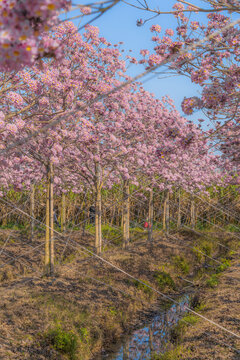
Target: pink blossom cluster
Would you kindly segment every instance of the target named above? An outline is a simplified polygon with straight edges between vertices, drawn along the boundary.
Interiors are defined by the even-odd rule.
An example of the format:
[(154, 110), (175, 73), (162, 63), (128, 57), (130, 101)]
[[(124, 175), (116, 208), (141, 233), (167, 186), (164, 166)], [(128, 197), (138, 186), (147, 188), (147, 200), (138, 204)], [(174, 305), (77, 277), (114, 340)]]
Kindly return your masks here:
[[(200, 23), (196, 8), (192, 7), (191, 22), (184, 15), (185, 5), (178, 1), (173, 8), (173, 13), (179, 18), (175, 30), (167, 29), (165, 33), (167, 36), (153, 38), (154, 44), (154, 50), (142, 60), (140, 62), (149, 66), (153, 66), (159, 63), (158, 58), (153, 55), (161, 55), (165, 60), (174, 54), (174, 59), (169, 63), (169, 67), (177, 73), (184, 74), (191, 78), (191, 81), (201, 86), (202, 90), (197, 102), (195, 98), (185, 99), (182, 104), (182, 108), (188, 115), (192, 113), (194, 109), (201, 108), (205, 108), (208, 116), (215, 120), (219, 115), (226, 118), (231, 118), (234, 113), (239, 107), (239, 86), (240, 80), (238, 63), (240, 56), (240, 46), (239, 25), (232, 26), (213, 36), (215, 32), (222, 29), (231, 23), (231, 18), (220, 12), (214, 12), (215, 3), (212, 4), (213, 10), (207, 14), (206, 22)], [(186, 51), (191, 45), (206, 37), (210, 38), (196, 48)], [(227, 5), (236, 6), (236, 2), (225, 1)], [(219, 3), (220, 8), (224, 5)], [(184, 49), (184, 53), (180, 52)]]
[(91, 7), (85, 6), (81, 6), (80, 9), (81, 13), (85, 15), (87, 15), (91, 14), (92, 10)]
[(190, 26), (192, 30), (197, 30), (199, 27), (199, 22), (197, 21), (191, 21), (191, 25)]
[(156, 25), (152, 25), (150, 29), (152, 31), (150, 32), (155, 32), (160, 33), (161, 31), (161, 26), (157, 24)]
[(60, 9), (65, 8), (70, 4), (70, 0), (26, 0), (22, 1), (16, 0), (4, 0), (0, 2), (0, 46), (1, 50), (0, 65), (0, 71), (18, 69), (26, 65), (32, 65), (37, 58), (47, 54), (54, 56), (58, 46), (58, 44), (52, 40), (45, 41), (43, 37), (43, 33), (49, 31), (58, 21), (57, 17)]
[(194, 109), (201, 109), (203, 105), (199, 98), (195, 97), (192, 97), (188, 98), (184, 98), (181, 105), (182, 109), (185, 114), (190, 115), (194, 112)]

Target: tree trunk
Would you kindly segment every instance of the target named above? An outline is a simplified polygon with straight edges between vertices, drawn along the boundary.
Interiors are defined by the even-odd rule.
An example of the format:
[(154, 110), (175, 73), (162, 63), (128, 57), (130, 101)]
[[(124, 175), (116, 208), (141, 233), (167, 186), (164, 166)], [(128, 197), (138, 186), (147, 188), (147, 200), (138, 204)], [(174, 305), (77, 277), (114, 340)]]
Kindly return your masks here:
[(152, 241), (153, 222), (153, 190), (151, 189), (149, 193), (149, 207), (148, 224), (148, 242), (151, 243)]
[(129, 183), (128, 181), (124, 181), (123, 188), (123, 211), (122, 215), (123, 219), (123, 248), (127, 248), (130, 238), (130, 208), (129, 193), (130, 195), (129, 187)]
[(46, 275), (48, 275), (52, 276), (54, 273), (54, 227), (53, 204), (53, 167), (51, 163), (47, 166), (47, 190), (46, 213), (46, 222), (45, 245), (45, 271)]
[[(49, 238), (49, 192), (50, 188), (49, 179), (48, 178), (47, 185), (46, 200), (46, 223), (45, 240), (45, 274), (48, 275), (49, 275)], [(47, 177), (49, 178), (49, 174), (47, 174)]]
[(196, 221), (195, 216), (195, 203), (194, 198), (195, 197), (191, 196), (191, 215), (190, 213), (191, 217), (190, 224), (192, 229), (195, 229), (195, 225)]
[(163, 229), (166, 233), (167, 235), (169, 232), (169, 190), (166, 190), (166, 194), (165, 196), (164, 203), (163, 220)]
[(178, 195), (178, 203), (177, 218), (177, 228), (178, 230), (181, 226), (181, 191), (179, 188)]
[(53, 188), (53, 166), (51, 162), (49, 165), (50, 172), (49, 170), (49, 183), (50, 187), (49, 192), (49, 213), (50, 231), (50, 235), (49, 239), (50, 247), (50, 275), (51, 277), (54, 273), (54, 215)]
[(33, 184), (31, 184), (31, 188), (30, 192), (31, 190), (30, 199), (30, 208), (31, 224), (31, 239), (32, 241), (34, 236), (34, 232), (35, 220), (34, 222), (35, 214), (35, 185)]
[(66, 196), (63, 192), (62, 194), (61, 205), (61, 232), (66, 231)]
[(101, 224), (102, 226), (101, 219), (102, 218), (101, 209), (101, 168), (99, 163), (96, 163), (95, 167), (96, 171), (96, 176), (95, 191), (96, 191), (95, 198), (95, 243), (96, 253), (99, 254), (102, 252), (102, 231)]

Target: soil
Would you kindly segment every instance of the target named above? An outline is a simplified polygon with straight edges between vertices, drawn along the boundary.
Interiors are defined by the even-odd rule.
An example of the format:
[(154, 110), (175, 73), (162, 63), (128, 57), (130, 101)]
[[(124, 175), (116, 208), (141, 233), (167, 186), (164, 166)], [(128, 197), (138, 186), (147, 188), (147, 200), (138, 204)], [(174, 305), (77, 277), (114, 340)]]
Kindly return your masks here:
[(238, 338), (237, 338), (214, 326), (203, 320), (199, 322), (194, 326), (188, 328), (187, 332), (182, 340), (183, 348), (181, 359), (202, 360), (210, 359), (215, 360), (240, 360), (240, 269), (239, 258), (232, 260), (232, 266), (224, 272), (220, 278), (219, 285), (214, 289), (202, 292), (202, 298), (207, 307), (202, 314), (209, 319), (213, 320), (220, 325), (238, 335)]

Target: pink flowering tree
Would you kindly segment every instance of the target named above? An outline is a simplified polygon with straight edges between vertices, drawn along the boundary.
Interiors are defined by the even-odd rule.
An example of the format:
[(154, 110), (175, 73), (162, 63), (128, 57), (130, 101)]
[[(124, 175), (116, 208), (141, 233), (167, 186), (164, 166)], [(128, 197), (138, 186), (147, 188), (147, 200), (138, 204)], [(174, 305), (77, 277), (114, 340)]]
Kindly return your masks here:
[(0, 6), (0, 71), (6, 71), (17, 70), (26, 66), (32, 65), (38, 59), (44, 56), (58, 56), (62, 52), (59, 48), (59, 43), (54, 40), (45, 37), (46, 33), (51, 30), (59, 21), (58, 16), (61, 9), (65, 9), (70, 5), (70, 1), (66, 0), (27, 0), (23, 1), (13, 0), (2, 0)]
[[(111, 183), (113, 176), (109, 170), (109, 160), (114, 153), (114, 147), (109, 146), (109, 137), (117, 112), (123, 117), (123, 110), (129, 101), (130, 90), (125, 89), (118, 93), (108, 97), (105, 102), (96, 102), (89, 106), (90, 102), (95, 98), (100, 97), (120, 84), (120, 79), (125, 80), (125, 64), (120, 55), (120, 51), (98, 35), (99, 31), (96, 27), (88, 26), (82, 37), (72, 23), (66, 22), (58, 27), (53, 35), (49, 35), (49, 39), (53, 38), (62, 43), (61, 49), (64, 57), (60, 59), (51, 58), (43, 62), (41, 67), (37, 66), (22, 70), (15, 74), (9, 74), (9, 79), (7, 86), (3, 85), (5, 100), (2, 105), (2, 116), (5, 122), (3, 126), (4, 128), (7, 120), (16, 137), (8, 138), (2, 144), (3, 151), (10, 144), (20, 138), (18, 126), (22, 127), (21, 136), (34, 135), (32, 139), (21, 146), (19, 150), (8, 153), (8, 159), (13, 159), (17, 152), (21, 161), (26, 158), (25, 166), (36, 175), (35, 181), (44, 174), (48, 181), (47, 200), (47, 214), (46, 247), (49, 248), (49, 225), (52, 232), (53, 224), (52, 213), (53, 207), (52, 203), (54, 186), (65, 191), (69, 189), (79, 193), (86, 178), (90, 184), (94, 185), (98, 198), (103, 185), (100, 180), (102, 169), (106, 168), (109, 176), (105, 175), (107, 184)], [(57, 116), (62, 116), (62, 121), (46, 132), (41, 133), (42, 127), (51, 123)], [(68, 164), (69, 159), (75, 162), (76, 167), (72, 170)], [(100, 151), (102, 152), (102, 160), (103, 164), (101, 170), (99, 161)], [(109, 115), (108, 124), (103, 125), (107, 115)], [(18, 181), (22, 186), (23, 178), (19, 175)], [(123, 149), (118, 149), (120, 155), (124, 153)], [(111, 135), (110, 140), (115, 141), (114, 135)], [(105, 149), (101, 149), (104, 138)], [(91, 172), (85, 174), (86, 169)], [(79, 107), (86, 109), (80, 111)], [(31, 182), (30, 176), (27, 182)], [(50, 252), (54, 250), (50, 248)]]
[[(155, 34), (152, 38), (155, 45), (152, 55), (147, 51), (142, 50), (143, 59), (139, 62), (144, 63), (151, 67), (169, 58), (169, 66), (170, 70), (176, 73), (190, 77), (193, 82), (201, 87), (201, 96), (197, 97), (185, 98), (182, 103), (182, 109), (188, 115), (192, 114), (194, 110), (203, 109), (207, 116), (214, 120), (220, 117), (224, 119), (233, 119), (237, 114), (239, 107), (239, 69), (238, 65), (239, 51), (239, 24), (230, 25), (233, 20), (226, 14), (226, 10), (239, 12), (239, 5), (237, 1), (207, 1), (209, 4), (209, 9), (207, 10), (184, 1), (178, 1), (170, 11), (177, 19), (178, 24), (175, 29), (170, 29), (162, 30), (159, 25), (153, 25), (150, 30)], [(198, 14), (201, 10), (207, 13), (206, 22), (201, 23), (198, 18)], [(195, 43), (199, 42), (199, 39), (207, 39), (200, 44), (187, 52), (188, 47)], [(216, 31), (218, 31), (218, 35), (212, 36)], [(192, 15), (190, 20), (188, 13)], [(171, 56), (175, 57), (171, 62)], [(195, 13), (195, 19), (192, 17)]]

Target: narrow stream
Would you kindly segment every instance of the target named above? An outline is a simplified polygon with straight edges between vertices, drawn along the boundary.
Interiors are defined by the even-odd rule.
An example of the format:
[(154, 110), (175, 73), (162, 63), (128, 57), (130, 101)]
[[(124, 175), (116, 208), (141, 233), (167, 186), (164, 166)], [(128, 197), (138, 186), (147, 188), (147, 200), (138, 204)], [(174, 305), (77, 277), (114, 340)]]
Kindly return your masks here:
[(190, 297), (186, 295), (178, 300), (179, 305), (174, 304), (168, 310), (160, 309), (158, 314), (153, 317), (152, 320), (147, 323), (142, 327), (136, 330), (131, 334), (122, 338), (120, 343), (115, 345), (112, 352), (104, 355), (102, 355), (102, 359), (113, 360), (149, 360), (152, 353), (165, 353), (168, 349), (168, 343), (170, 339), (170, 331), (173, 326), (177, 324), (187, 311), (185, 307), (189, 305)]

